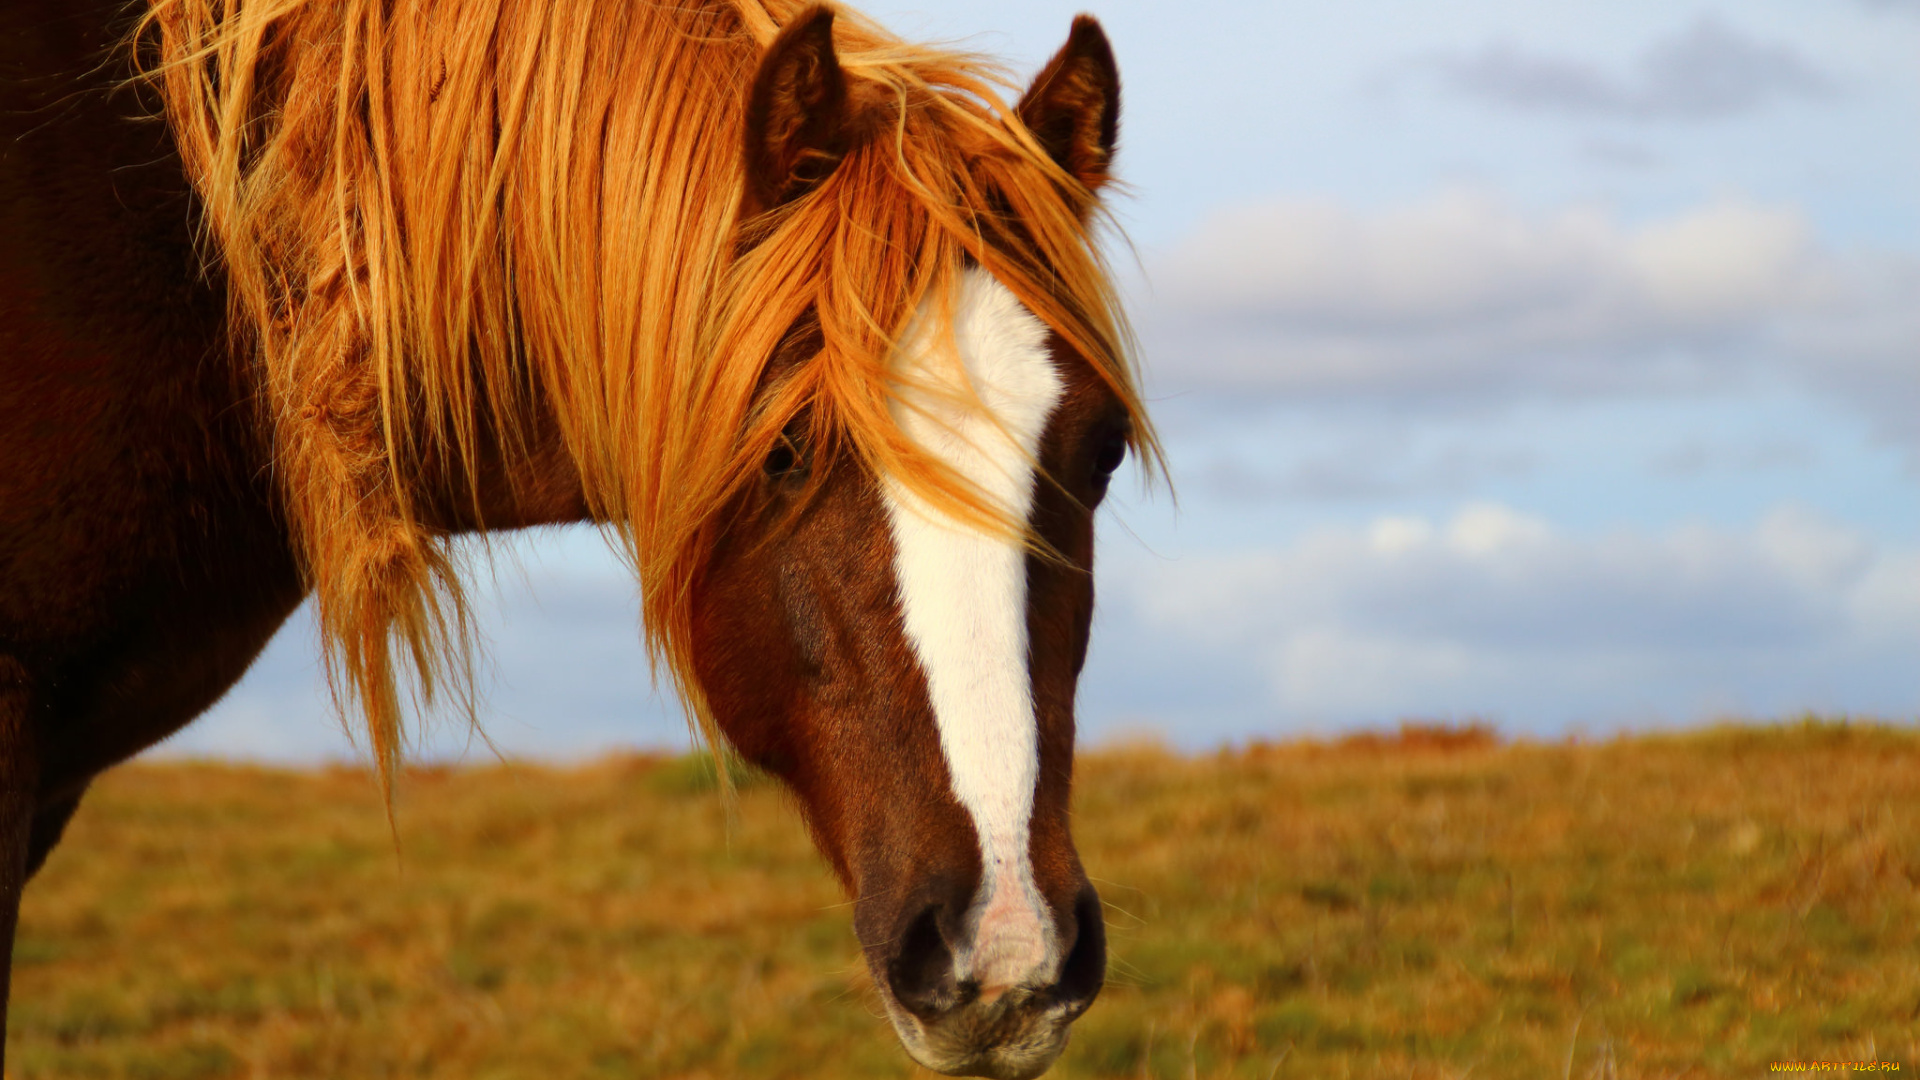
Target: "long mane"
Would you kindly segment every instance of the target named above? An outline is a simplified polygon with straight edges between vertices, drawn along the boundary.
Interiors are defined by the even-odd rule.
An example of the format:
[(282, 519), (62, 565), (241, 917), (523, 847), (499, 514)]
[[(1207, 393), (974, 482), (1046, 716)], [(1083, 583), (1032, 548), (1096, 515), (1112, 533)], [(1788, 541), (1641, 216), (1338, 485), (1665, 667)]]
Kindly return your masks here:
[[(803, 5), (796, 0), (152, 0), (135, 40), (144, 74), (157, 88), (232, 298), (234, 335), (270, 425), (290, 529), (312, 588), (337, 705), (362, 714), (384, 779), (404, 748), (402, 687), (468, 701), (470, 637), (459, 569), (434, 493), (478, 491), (481, 471), (526, 454), (525, 431), (555, 427), (583, 482), (591, 513), (615, 536), (640, 578), (647, 645), (704, 720), (688, 651), (693, 595), (728, 506), (796, 416), (843, 461), (891, 473), (954, 514), (993, 528), (1013, 528), (963, 482), (917, 452), (890, 418), (889, 350), (925, 296), (941, 296), (969, 260), (989, 269), (1108, 382), (1135, 416), (1136, 449), (1157, 453), (1128, 359), (1127, 332), (1090, 230), (1093, 195), (1049, 160), (1000, 95), (1011, 86), (993, 66), (968, 55), (902, 43), (855, 15), (836, 20), (836, 45), (869, 132), (817, 189), (753, 221), (741, 221), (746, 93), (764, 48)], [(823, 349), (768, 384), (767, 363), (791, 325), (816, 318)]]

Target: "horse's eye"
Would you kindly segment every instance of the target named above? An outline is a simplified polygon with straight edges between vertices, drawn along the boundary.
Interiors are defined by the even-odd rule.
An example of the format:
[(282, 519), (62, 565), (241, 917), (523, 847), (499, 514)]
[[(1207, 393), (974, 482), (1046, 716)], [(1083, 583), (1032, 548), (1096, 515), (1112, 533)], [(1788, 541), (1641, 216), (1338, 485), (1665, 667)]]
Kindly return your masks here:
[(763, 465), (766, 475), (775, 479), (785, 478), (802, 468), (800, 456), (791, 440), (783, 436), (770, 451)]
[(1100, 445), (1094, 458), (1094, 474), (1097, 479), (1103, 481), (1111, 477), (1124, 461), (1127, 451), (1127, 439), (1124, 432), (1115, 431), (1108, 434)]

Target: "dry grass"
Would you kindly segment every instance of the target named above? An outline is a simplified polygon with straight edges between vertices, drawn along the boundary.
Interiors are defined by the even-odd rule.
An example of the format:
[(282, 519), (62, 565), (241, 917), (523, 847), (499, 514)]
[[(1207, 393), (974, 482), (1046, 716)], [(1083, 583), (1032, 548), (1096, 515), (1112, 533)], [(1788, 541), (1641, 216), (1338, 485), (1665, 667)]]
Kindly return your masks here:
[[(1481, 733), (1432, 731), (1185, 758), (1147, 748), (1085, 756), (1076, 821), (1083, 854), (1109, 903), (1113, 977), (1055, 1074), (1064, 1077), (1756, 1077), (1776, 1058), (1881, 1058), (1920, 1070), (1920, 738), (1911, 728), (1811, 723), (1575, 745), (1502, 744)], [(565, 771), (525, 767), (415, 771), (401, 782), (399, 858), (372, 786), (362, 774), (177, 765), (124, 768), (101, 783), (28, 897), (17, 955), (10, 1058), (14, 1077), (529, 1077), (906, 1077), (914, 1074), (876, 1013), (844, 905), (777, 790), (749, 783), (729, 816), (698, 761), (626, 759)]]

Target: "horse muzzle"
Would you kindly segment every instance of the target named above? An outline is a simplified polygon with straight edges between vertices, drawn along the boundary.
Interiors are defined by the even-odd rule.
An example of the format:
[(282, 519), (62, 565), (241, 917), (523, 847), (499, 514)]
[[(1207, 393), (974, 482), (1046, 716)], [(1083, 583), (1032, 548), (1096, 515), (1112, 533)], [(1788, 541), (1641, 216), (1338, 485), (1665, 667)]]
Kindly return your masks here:
[(947, 1075), (1022, 1080), (1043, 1074), (1066, 1048), (1071, 1024), (1092, 1004), (1105, 978), (1105, 940), (1101, 904), (1091, 885), (1084, 885), (1068, 915), (1038, 933), (995, 911), (974, 912), (969, 930), (949, 935), (940, 905), (929, 905), (913, 916), (882, 957), (869, 952), (893, 1024), (908, 1054), (921, 1065)]

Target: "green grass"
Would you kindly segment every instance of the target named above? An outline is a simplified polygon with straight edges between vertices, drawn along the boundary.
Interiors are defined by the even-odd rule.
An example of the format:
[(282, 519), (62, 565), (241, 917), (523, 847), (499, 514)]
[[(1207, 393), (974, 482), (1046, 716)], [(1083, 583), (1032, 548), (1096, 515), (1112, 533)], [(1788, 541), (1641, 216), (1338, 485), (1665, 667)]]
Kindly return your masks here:
[[(1064, 1077), (1752, 1077), (1776, 1059), (1881, 1059), (1920, 1071), (1920, 737), (1904, 727), (1812, 722), (1569, 745), (1501, 744), (1478, 733), (1427, 731), (1191, 757), (1127, 748), (1082, 757), (1075, 820), (1083, 858), (1108, 902), (1110, 983), (1053, 1075)], [(913, 1077), (879, 1012), (843, 902), (778, 788), (743, 776), (730, 808), (701, 761), (633, 758), (572, 770), (515, 767), (415, 770), (400, 785), (398, 852), (370, 782), (353, 770), (292, 772), (205, 765), (133, 766), (103, 780), (27, 897), (16, 957), (9, 1076), (183, 1079), (227, 1077)]]

